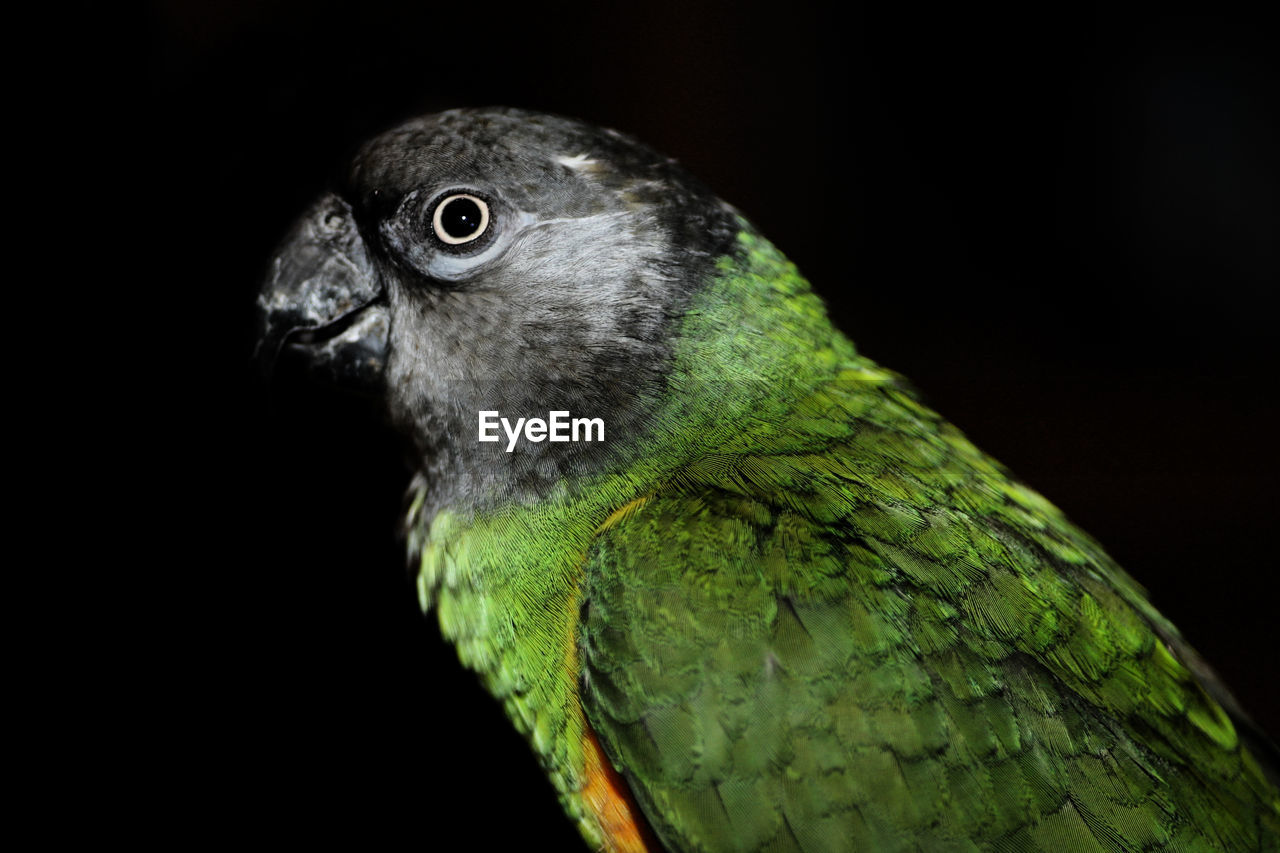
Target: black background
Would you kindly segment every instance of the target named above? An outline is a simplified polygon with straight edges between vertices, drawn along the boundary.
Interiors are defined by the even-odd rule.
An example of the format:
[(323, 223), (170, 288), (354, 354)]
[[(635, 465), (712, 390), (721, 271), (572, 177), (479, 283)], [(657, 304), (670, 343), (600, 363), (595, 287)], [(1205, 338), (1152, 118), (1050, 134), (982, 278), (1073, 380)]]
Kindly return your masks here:
[(341, 2), (170, 2), (151, 3), (142, 27), (148, 105), (137, 199), (142, 235), (155, 258), (160, 311), (187, 343), (154, 373), (159, 396), (185, 401), (147, 430), (153, 456), (185, 485), (162, 498), (178, 534), (164, 570), (137, 594), (170, 629), (146, 638), (140, 653), (181, 685), (143, 725), (163, 733), (175, 775), (199, 764), (199, 799), (215, 807), (214, 826), (296, 840), (350, 832), (434, 842), (464, 828), (482, 848), (538, 840), (573, 850), (575, 836), (523, 743), (418, 609), (394, 532), (407, 477), (397, 444), (360, 401), (301, 384), (265, 389), (251, 361), (254, 293), (273, 243), (363, 138), (406, 116), (455, 106), (506, 104), (569, 114), (628, 131), (677, 158), (750, 217), (803, 269), (862, 351), (913, 379), (931, 403), (1103, 542), (1218, 671), (1267, 730), (1280, 731), (1272, 573), (1276, 567), (1275, 316), (1269, 298), (1280, 279), (1280, 135), (1276, 29), (1245, 9), (1154, 10), (1066, 4), (1056, 9), (850, 8), (847, 21), (803, 3), (627, 5)]

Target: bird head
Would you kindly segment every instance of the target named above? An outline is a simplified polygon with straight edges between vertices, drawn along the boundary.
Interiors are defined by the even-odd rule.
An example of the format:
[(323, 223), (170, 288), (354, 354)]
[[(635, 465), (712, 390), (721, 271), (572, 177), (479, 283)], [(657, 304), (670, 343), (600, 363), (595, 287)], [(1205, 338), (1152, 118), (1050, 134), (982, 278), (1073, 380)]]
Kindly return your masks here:
[[(545, 489), (564, 475), (615, 464), (628, 436), (641, 430), (670, 370), (673, 330), (695, 292), (712, 276), (716, 259), (730, 251), (740, 226), (737, 214), (670, 160), (623, 134), (564, 118), (510, 109), (458, 110), (417, 118), (372, 139), (359, 150), (339, 187), (324, 195), (300, 218), (274, 257), (259, 301), (263, 358), (270, 364), (283, 350), (304, 357), (320, 374), (384, 395), (391, 420), (412, 437), (425, 469), (474, 494)], [(606, 421), (609, 439), (601, 445), (541, 443), (507, 454), (502, 443), (477, 443), (477, 413), (488, 409), (513, 421), (561, 410)]]

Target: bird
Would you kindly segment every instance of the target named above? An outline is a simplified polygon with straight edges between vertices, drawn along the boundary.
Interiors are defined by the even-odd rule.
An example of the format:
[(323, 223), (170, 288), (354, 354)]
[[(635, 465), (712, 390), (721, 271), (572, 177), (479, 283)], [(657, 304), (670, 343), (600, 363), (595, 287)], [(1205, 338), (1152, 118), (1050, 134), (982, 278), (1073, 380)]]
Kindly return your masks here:
[(457, 109), (412, 119), (364, 143), (339, 182), (303, 213), (272, 257), (257, 303), (264, 363), (300, 357), (321, 380), (374, 394), (407, 445), (413, 469), (402, 530), (420, 603), (523, 735), (588, 847), (605, 851), (1280, 850), (1277, 750), (1143, 590), (1097, 542), (929, 407), (906, 379), (868, 358), (830, 321), (823, 302), (800, 272), (748, 219), (669, 158), (625, 134), (573, 119), (510, 107)]

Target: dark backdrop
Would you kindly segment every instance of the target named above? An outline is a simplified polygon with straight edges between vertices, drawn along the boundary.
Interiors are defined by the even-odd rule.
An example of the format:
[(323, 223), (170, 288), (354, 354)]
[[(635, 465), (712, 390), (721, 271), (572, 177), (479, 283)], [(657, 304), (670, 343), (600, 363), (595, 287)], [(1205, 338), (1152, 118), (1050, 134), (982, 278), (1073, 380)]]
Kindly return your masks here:
[(142, 659), (177, 685), (148, 725), (163, 733), (175, 774), (199, 770), (193, 801), (213, 805), (213, 828), (319, 840), (334, 833), (415, 834), (425, 845), (467, 827), (487, 845), (576, 842), (527, 749), (418, 609), (394, 532), (406, 477), (398, 446), (358, 400), (299, 385), (265, 391), (251, 363), (253, 295), (272, 244), (361, 139), (408, 115), (461, 105), (507, 104), (571, 114), (630, 132), (675, 156), (754, 220), (808, 275), (862, 351), (912, 378), (936, 407), (1101, 540), (1208, 659), (1269, 731), (1280, 731), (1275, 659), (1276, 364), (1270, 295), (1280, 281), (1276, 30), (1243, 10), (1127, 11), (1076, 4), (1036, 11), (853, 7), (847, 24), (803, 3), (771, 3), (767, 11), (739, 3), (560, 4), (272, 2), (248, 5), (164, 0), (150, 4), (145, 26), (150, 142), (138, 148), (149, 169), (133, 189), (140, 229), (161, 261), (154, 293), (187, 344), (162, 365), (156, 393), (192, 405), (149, 429), (156, 457), (185, 485), (162, 494), (178, 540), (164, 571), (139, 594), (173, 629), (145, 642)]

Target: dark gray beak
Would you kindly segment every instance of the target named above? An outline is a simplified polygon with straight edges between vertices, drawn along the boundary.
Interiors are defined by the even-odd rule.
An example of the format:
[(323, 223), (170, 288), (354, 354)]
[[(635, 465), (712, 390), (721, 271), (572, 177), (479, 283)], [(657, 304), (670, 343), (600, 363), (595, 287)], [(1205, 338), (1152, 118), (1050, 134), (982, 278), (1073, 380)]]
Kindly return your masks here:
[(354, 221), (350, 206), (339, 197), (326, 193), (299, 220), (275, 254), (258, 300), (260, 335), (257, 354), (266, 375), (271, 376), (283, 355), (302, 355), (312, 369), (341, 384), (371, 390), (381, 387), (386, 360), (389, 328), (385, 295), (378, 275)]

